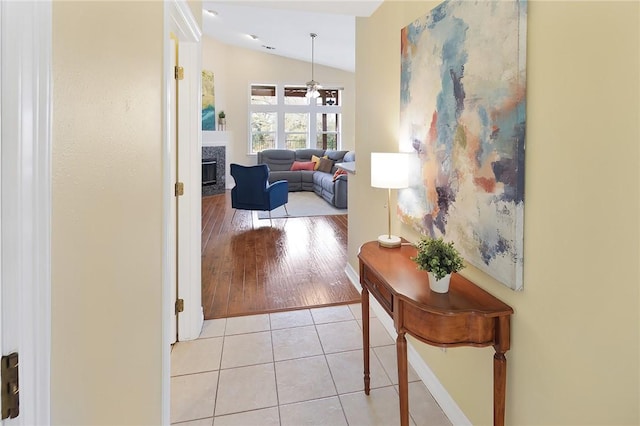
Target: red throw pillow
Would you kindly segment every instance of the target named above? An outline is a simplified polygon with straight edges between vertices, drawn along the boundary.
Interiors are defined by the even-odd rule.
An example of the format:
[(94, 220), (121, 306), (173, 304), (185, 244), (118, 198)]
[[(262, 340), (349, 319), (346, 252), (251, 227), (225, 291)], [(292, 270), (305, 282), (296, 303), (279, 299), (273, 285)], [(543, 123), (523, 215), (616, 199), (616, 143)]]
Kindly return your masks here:
[(308, 170), (313, 171), (314, 169), (315, 164), (313, 161), (303, 162), (295, 161), (292, 165), (290, 170), (293, 171), (304, 170)]
[(337, 180), (340, 175), (345, 175), (348, 173), (344, 170), (339, 168), (335, 173), (333, 176), (333, 181)]

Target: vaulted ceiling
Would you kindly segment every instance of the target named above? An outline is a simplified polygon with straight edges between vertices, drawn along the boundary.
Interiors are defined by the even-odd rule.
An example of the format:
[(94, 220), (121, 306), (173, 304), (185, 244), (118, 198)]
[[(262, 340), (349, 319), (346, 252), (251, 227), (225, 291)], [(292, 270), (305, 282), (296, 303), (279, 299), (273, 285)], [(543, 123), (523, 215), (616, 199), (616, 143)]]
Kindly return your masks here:
[(314, 63), (349, 71), (355, 71), (355, 18), (371, 16), (383, 0), (324, 1), (313, 0), (295, 1), (224, 1), (212, 0), (203, 2), (203, 30), (205, 35), (228, 44), (295, 59), (311, 62), (311, 40), (310, 33), (316, 33), (314, 52)]

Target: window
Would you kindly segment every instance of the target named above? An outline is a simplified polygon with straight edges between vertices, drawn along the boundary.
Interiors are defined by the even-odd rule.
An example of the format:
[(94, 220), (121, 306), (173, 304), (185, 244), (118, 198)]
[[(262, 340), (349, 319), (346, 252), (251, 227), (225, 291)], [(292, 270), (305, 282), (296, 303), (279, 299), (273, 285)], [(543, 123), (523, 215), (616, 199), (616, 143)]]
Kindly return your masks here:
[(250, 88), (250, 101), (249, 114), (251, 131), (249, 145), (249, 153), (255, 153), (265, 149), (274, 148), (299, 149), (303, 148), (340, 149), (341, 98), (342, 89), (338, 88), (321, 89), (319, 98), (313, 99), (306, 98), (306, 87), (289, 85), (285, 86), (265, 84), (253, 84)]
[(284, 113), (285, 137), (285, 145), (286, 149), (294, 149), (306, 148), (307, 144), (308, 127), (309, 119), (309, 113)]
[(306, 87), (284, 87), (284, 95), (285, 105), (308, 105), (308, 100), (306, 97)]
[(262, 86), (258, 85), (256, 86), (252, 86), (251, 97), (251, 104), (262, 105), (276, 105), (277, 102), (276, 97), (276, 86)]
[(276, 147), (276, 143), (277, 114), (268, 112), (256, 112), (251, 114), (252, 140), (252, 145), (256, 152), (262, 150)]
[(336, 150), (338, 145), (339, 127), (339, 114), (333, 114), (319, 113), (316, 120), (317, 126), (316, 137), (316, 148), (321, 149), (331, 149)]

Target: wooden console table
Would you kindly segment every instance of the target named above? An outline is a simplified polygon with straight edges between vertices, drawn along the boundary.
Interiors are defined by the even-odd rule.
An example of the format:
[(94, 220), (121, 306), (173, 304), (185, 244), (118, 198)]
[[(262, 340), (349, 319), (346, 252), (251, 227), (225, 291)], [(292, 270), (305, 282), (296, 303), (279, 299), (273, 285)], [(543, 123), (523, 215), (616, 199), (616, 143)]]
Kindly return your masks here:
[(364, 385), (366, 395), (370, 393), (369, 348), (369, 292), (373, 295), (392, 318), (398, 335), (396, 340), (397, 352), (401, 426), (409, 426), (407, 353), (406, 332), (424, 343), (440, 347), (471, 346), (483, 347), (491, 345), (495, 348), (494, 363), (494, 425), (503, 426), (505, 410), (506, 370), (505, 352), (510, 349), (510, 316), (514, 313), (512, 308), (458, 274), (452, 274), (449, 292), (445, 294), (434, 293), (429, 288), (427, 272), (418, 270), (411, 258), (416, 255), (415, 247), (408, 245), (390, 249), (380, 247), (376, 240), (362, 245), (358, 256), (359, 262), (362, 304), (364, 362)]

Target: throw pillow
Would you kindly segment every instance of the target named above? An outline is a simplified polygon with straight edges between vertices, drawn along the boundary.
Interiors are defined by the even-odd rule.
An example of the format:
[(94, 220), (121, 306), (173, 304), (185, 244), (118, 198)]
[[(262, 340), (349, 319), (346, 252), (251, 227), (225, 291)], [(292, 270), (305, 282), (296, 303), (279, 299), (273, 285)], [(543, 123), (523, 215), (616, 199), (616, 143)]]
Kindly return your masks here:
[(315, 155), (312, 155), (311, 160), (314, 164), (314, 170), (317, 170), (319, 164), (320, 158)]
[(334, 182), (342, 175), (346, 175), (347, 173), (346, 171), (342, 169), (338, 169), (333, 176), (333, 180)]
[(294, 162), (291, 167), (290, 171), (306, 170), (313, 171), (315, 167), (315, 162), (311, 161), (305, 162), (294, 161)]
[(333, 167), (334, 163), (334, 161), (326, 158), (321, 158), (318, 165), (317, 170), (318, 171), (324, 172), (326, 173), (330, 173)]
[[(312, 154), (311, 161), (315, 163), (315, 165), (314, 170), (318, 170), (319, 165), (320, 161), (321, 158), (316, 156), (317, 155), (313, 155)], [(325, 159), (329, 158), (326, 156), (321, 157)]]

